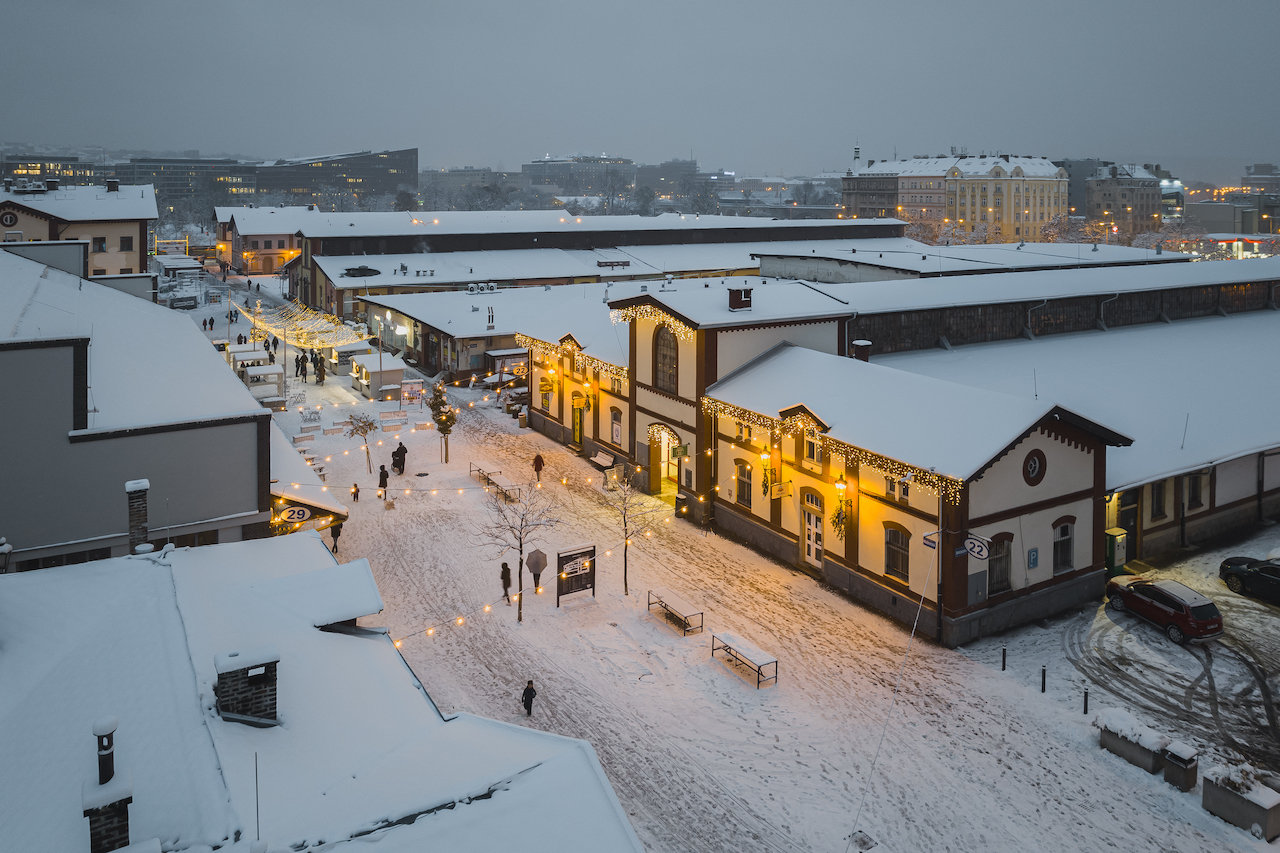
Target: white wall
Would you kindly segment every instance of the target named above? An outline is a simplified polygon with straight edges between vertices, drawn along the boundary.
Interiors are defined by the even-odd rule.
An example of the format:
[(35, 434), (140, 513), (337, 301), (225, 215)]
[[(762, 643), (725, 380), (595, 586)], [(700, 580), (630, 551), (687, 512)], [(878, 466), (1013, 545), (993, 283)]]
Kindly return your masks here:
[(827, 353), (838, 353), (839, 322), (834, 321), (820, 323), (719, 332), (716, 336), (717, 348), (717, 373), (721, 378), (780, 342), (787, 341), (799, 346)]
[(1254, 454), (1219, 464), (1216, 469), (1215, 506), (1220, 506), (1257, 495), (1257, 458)]
[[(976, 518), (1092, 488), (1094, 458), (1092, 454), (1047, 435), (1040, 431), (1035, 431), (984, 472), (970, 487), (969, 518)], [(1045, 453), (1046, 465), (1043, 479), (1035, 486), (1028, 485), (1023, 476), (1022, 470), (1025, 459), (1033, 448)]]

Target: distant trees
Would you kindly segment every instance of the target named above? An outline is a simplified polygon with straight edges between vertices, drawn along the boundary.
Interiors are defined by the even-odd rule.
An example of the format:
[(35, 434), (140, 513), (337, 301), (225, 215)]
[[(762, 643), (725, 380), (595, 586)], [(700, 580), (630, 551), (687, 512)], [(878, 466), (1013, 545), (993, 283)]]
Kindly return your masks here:
[(401, 189), (394, 195), (394, 209), (398, 211), (417, 211), (419, 208), (419, 203), (414, 194), (405, 189)]
[(632, 191), (629, 202), (629, 212), (641, 216), (652, 216), (656, 194), (654, 190), (647, 186), (639, 186)]

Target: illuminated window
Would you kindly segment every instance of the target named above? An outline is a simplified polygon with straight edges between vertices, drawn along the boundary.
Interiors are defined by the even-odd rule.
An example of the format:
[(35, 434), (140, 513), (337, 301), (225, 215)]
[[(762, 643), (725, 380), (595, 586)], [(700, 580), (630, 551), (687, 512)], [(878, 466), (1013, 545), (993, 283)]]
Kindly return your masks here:
[(909, 584), (909, 548), (910, 534), (904, 527), (890, 522), (885, 522), (885, 574)]
[(654, 386), (660, 390), (673, 394), (678, 394), (678, 354), (677, 341), (673, 332), (666, 325), (658, 327), (654, 339)]

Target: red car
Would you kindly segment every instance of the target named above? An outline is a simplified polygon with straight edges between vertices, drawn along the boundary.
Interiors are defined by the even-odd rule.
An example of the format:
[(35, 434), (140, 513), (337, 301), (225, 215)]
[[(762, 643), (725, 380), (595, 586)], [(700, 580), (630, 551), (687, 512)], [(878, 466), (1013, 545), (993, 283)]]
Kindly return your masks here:
[(1130, 612), (1151, 622), (1164, 631), (1171, 641), (1180, 644), (1189, 641), (1196, 643), (1220, 637), (1224, 634), (1222, 616), (1215, 604), (1204, 595), (1180, 583), (1170, 580), (1150, 580), (1135, 576), (1117, 576), (1107, 583), (1107, 597), (1114, 610), (1121, 612)]

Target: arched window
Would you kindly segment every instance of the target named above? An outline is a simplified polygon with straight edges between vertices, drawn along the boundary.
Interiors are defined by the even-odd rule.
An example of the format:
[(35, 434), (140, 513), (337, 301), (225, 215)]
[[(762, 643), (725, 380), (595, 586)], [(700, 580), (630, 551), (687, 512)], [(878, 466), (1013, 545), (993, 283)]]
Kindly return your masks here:
[(904, 526), (891, 522), (884, 522), (885, 530), (885, 574), (909, 584), (909, 550), (910, 534)]
[(661, 391), (678, 395), (678, 352), (676, 335), (667, 326), (663, 325), (658, 327), (654, 337), (654, 386)]

